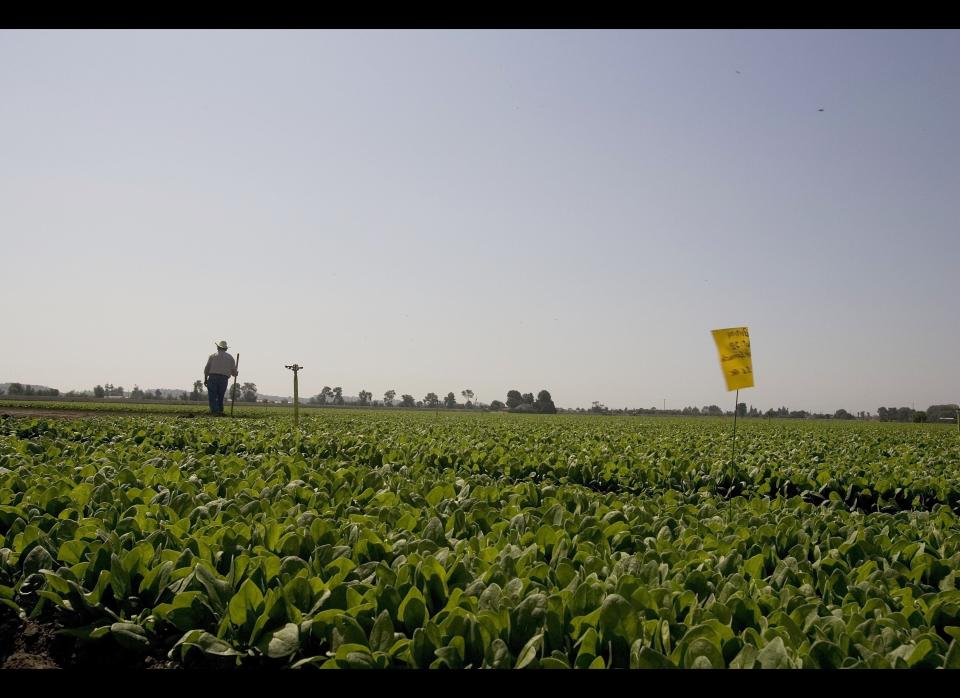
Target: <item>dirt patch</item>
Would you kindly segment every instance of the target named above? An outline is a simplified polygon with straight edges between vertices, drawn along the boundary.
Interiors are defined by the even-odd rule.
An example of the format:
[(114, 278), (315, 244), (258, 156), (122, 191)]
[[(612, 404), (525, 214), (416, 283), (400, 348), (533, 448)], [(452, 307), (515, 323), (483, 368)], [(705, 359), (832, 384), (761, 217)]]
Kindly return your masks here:
[(61, 668), (62, 664), (58, 659), (58, 654), (62, 657), (65, 648), (63, 638), (56, 635), (53, 627), (21, 620), (15, 617), (6, 617), (0, 625), (0, 635), (3, 639), (3, 645), (0, 651), (0, 669), (52, 669)]
[(126, 669), (168, 669), (179, 668), (179, 664), (164, 657), (140, 655), (121, 648), (111, 641), (83, 642), (71, 636), (57, 633), (61, 626), (57, 621), (36, 622), (19, 618), (11, 613), (4, 613), (0, 619), (0, 670), (11, 669), (93, 669), (97, 668)]

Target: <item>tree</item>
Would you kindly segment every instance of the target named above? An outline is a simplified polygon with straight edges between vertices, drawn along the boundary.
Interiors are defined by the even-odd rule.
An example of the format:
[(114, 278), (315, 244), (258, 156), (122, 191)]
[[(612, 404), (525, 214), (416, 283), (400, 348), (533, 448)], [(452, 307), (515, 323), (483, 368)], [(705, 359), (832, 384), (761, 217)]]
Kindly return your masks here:
[(506, 405), (502, 402), (498, 400), (493, 400), (490, 405), (490, 410), (500, 410), (504, 409)]
[(182, 392), (179, 399), (185, 402), (189, 400), (189, 396), (186, 392)]
[(312, 399), (315, 404), (326, 405), (332, 393), (332, 392), (329, 386), (324, 386), (319, 394)]
[(204, 386), (202, 380), (196, 380), (193, 385), (193, 389), (189, 397), (190, 400), (195, 401), (199, 401), (203, 393)]
[(396, 390), (391, 389), (384, 392), (384, 401), (385, 405), (392, 406), (392, 402), (396, 395)]
[(747, 413), (747, 403), (737, 403), (737, 417), (746, 417)]
[(242, 396), (239, 400), (246, 402), (257, 402), (257, 387), (255, 383), (249, 382), (245, 382), (240, 389)]
[(854, 416), (844, 409), (842, 408), (836, 411), (833, 416), (834, 419), (843, 420), (850, 420), (854, 419)]
[(415, 406), (415, 402), (413, 396), (408, 394), (403, 394), (401, 397), (401, 402), (400, 406), (403, 407), (411, 408)]
[(538, 393), (534, 406), (537, 412), (548, 414), (555, 414), (557, 411), (550, 393), (544, 389)]
[(523, 401), (522, 396), (519, 391), (515, 390), (511, 390), (507, 392), (506, 402), (506, 406), (511, 409), (516, 407), (520, 405)]
[(475, 395), (473, 389), (465, 389), (461, 391), (461, 395), (464, 399), (466, 403), (471, 403)]
[(21, 395), (25, 394), (24, 387), (21, 383), (11, 383), (8, 387), (8, 392), (10, 396), (17, 395)]
[(702, 413), (711, 416), (723, 416), (723, 411), (719, 406), (715, 405), (710, 405), (703, 408)]
[(454, 393), (451, 390), (444, 399), (444, 406), (449, 409), (455, 408), (457, 404)]
[(359, 400), (358, 404), (361, 406), (369, 406), (370, 398), (372, 397), (372, 393), (364, 389), (360, 389), (358, 396)]
[(918, 411), (920, 412), (915, 412), (914, 416), (913, 421), (917, 423), (923, 423), (927, 422), (927, 414), (923, 411)]
[(948, 418), (952, 420), (957, 418), (957, 410), (960, 410), (960, 406), (953, 404), (944, 404), (940, 405), (932, 405), (926, 409), (926, 418), (928, 422), (937, 422), (944, 421)]
[(163, 394), (161, 390), (159, 389), (155, 389), (154, 394), (154, 398), (158, 400), (162, 399), (163, 398)]
[(98, 385), (93, 388), (95, 398), (103, 398), (105, 395), (105, 391), (102, 385)]
[(136, 400), (143, 399), (144, 395), (143, 390), (139, 388), (139, 386), (135, 384), (134, 388), (130, 394), (130, 398)]
[(535, 399), (532, 393), (524, 393), (522, 396), (522, 400), (523, 404), (531, 405), (532, 407), (535, 403)]
[(344, 405), (344, 400), (342, 394), (342, 387), (333, 387), (333, 405)]
[(428, 407), (434, 408), (438, 406), (439, 402), (439, 399), (436, 393), (430, 391), (424, 398), (423, 403)]

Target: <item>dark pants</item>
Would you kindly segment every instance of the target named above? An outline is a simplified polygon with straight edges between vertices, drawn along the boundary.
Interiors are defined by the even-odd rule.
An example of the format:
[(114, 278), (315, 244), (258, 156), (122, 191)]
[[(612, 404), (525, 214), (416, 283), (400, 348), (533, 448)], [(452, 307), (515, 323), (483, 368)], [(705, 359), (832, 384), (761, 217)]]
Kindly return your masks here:
[(224, 398), (229, 382), (229, 377), (224, 375), (216, 374), (209, 374), (208, 379), (208, 398), (210, 410), (212, 414), (223, 414), (224, 410)]

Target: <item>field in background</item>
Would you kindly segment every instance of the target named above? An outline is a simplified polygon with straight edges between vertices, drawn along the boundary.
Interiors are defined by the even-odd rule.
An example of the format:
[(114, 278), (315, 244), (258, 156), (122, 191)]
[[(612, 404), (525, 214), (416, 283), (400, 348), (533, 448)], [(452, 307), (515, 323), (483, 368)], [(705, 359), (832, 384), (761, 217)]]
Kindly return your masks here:
[[(33, 397), (26, 399), (5, 399), (0, 396), (0, 414), (5, 410), (11, 412), (28, 410), (39, 415), (44, 411), (80, 413), (112, 413), (172, 415), (209, 415), (209, 408), (206, 400), (201, 402), (113, 400), (100, 398), (92, 398), (80, 400), (46, 397)], [(446, 412), (467, 415), (486, 414), (484, 409), (455, 409), (424, 407), (402, 408), (398, 406), (384, 407), (361, 407), (354, 405), (313, 405), (301, 403), (299, 407), (301, 414), (348, 411), (372, 413), (395, 412), (429, 413)], [(233, 413), (237, 417), (260, 417), (284, 415), (292, 420), (293, 403), (284, 405), (273, 404), (267, 405), (236, 402)], [(225, 400), (225, 414), (230, 415), (230, 402)]]
[[(167, 414), (201, 415), (209, 414), (208, 402), (149, 401), (117, 400), (101, 399), (75, 400), (45, 397), (25, 399), (0, 399), (0, 411), (26, 409), (36, 412), (47, 410), (55, 411), (119, 413)], [(283, 415), (292, 417), (293, 405), (262, 405), (237, 402), (234, 407), (234, 413), (236, 417)], [(301, 412), (306, 411), (352, 409), (345, 406), (328, 406), (320, 407), (301, 404), (299, 408)], [(230, 410), (229, 398), (225, 402), (225, 411), (229, 416)]]
[[(0, 602), (8, 618), (21, 611), (35, 627), (62, 629), (56, 663), (79, 666), (98, 653), (134, 667), (149, 662), (191, 666), (410, 667), (775, 667), (960, 667), (960, 525), (960, 443), (954, 426), (743, 420), (738, 426), (737, 465), (730, 464), (730, 420), (501, 415), (459, 411), (319, 410), (304, 413), (299, 441), (292, 435), (289, 407), (240, 407), (250, 419), (173, 421), (149, 415), (66, 420), (14, 416), (0, 420)], [(149, 413), (183, 413), (184, 405), (147, 405)]]

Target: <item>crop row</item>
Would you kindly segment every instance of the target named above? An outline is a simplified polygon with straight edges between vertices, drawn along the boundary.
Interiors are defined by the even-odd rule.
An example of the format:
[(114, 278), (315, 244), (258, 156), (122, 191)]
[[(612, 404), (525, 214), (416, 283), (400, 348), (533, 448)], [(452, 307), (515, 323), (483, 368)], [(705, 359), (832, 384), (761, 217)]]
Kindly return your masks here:
[(957, 589), (960, 537), (955, 502), (960, 483), (956, 433), (938, 428), (755, 425), (744, 430), (739, 464), (727, 463), (727, 433), (721, 423), (495, 416), (437, 419), (423, 415), (348, 413), (308, 418), (297, 441), (282, 420), (165, 423), (143, 418), (71, 421), (10, 419), (0, 422), (0, 601), (13, 611), (55, 620), (83, 642), (115, 643), (129, 653), (171, 657), (186, 665), (214, 663), (322, 667), (657, 667), (662, 666), (931, 667), (960, 665), (960, 593)]

